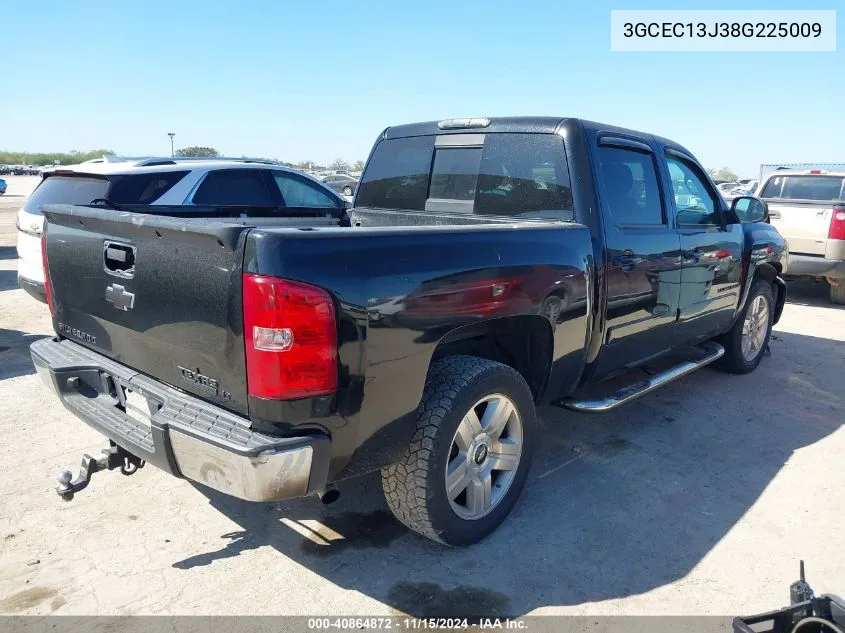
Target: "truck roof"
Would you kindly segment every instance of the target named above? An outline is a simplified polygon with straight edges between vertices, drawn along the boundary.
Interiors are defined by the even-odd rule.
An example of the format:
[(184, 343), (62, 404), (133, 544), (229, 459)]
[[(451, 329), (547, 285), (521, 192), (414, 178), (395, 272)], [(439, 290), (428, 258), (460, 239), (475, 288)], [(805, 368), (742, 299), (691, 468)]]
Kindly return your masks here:
[(809, 175), (845, 177), (845, 169), (789, 169), (781, 168), (766, 174), (765, 178), (778, 177), (782, 176)]
[(610, 132), (618, 134), (629, 134), (639, 136), (650, 136), (662, 143), (686, 154), (691, 154), (686, 148), (671, 140), (653, 134), (588, 120), (570, 117), (530, 116), (513, 116), (511, 117), (481, 117), (450, 119), (403, 124), (390, 127), (383, 132), (382, 138), (387, 139), (440, 134), (465, 133), (544, 133), (550, 134), (557, 133), (568, 125), (579, 123), (586, 129), (593, 132)]

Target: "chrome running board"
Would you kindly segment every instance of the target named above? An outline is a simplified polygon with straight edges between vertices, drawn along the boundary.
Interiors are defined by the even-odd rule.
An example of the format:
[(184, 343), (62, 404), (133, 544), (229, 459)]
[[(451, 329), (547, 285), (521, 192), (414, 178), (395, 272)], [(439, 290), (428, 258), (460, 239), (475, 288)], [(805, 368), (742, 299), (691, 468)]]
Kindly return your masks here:
[(707, 342), (697, 347), (703, 354), (700, 358), (684, 362), (645, 380), (639, 381), (624, 387), (603, 398), (591, 400), (577, 400), (570, 397), (555, 401), (554, 405), (581, 412), (603, 412), (611, 410), (638, 398), (666, 384), (693, 372), (723, 356), (725, 352), (724, 348), (719, 344), (714, 342)]

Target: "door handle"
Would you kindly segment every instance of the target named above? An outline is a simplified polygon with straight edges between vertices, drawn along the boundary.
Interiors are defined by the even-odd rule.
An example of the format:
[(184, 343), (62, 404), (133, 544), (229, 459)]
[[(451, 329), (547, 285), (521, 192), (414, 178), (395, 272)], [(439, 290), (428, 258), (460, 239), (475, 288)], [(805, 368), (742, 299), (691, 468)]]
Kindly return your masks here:
[(683, 254), (684, 259), (693, 261), (697, 262), (702, 256), (702, 252), (698, 246), (694, 248), (689, 250), (684, 251)]
[(634, 270), (637, 264), (641, 263), (644, 260), (640, 257), (635, 255), (632, 249), (624, 249), (620, 255), (613, 258), (613, 263), (625, 272), (630, 272)]

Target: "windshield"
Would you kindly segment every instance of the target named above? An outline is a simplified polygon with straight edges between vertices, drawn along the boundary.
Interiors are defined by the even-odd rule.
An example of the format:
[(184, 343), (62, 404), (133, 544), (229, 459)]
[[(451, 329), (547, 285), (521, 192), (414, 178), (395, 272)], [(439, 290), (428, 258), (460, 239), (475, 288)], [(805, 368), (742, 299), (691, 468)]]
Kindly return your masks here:
[(550, 134), (495, 134), (473, 135), (466, 146), (451, 144), (459, 134), (440, 144), (435, 140), (449, 137), (426, 136), (383, 140), (377, 145), (362, 177), (355, 206), (406, 210), (575, 221), (568, 168), (562, 137)]

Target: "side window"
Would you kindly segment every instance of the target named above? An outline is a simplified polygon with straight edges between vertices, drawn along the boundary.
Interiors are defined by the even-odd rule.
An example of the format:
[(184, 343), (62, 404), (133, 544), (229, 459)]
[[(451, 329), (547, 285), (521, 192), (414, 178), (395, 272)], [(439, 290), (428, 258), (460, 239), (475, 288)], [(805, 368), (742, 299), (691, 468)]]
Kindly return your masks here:
[(272, 195), (267, 185), (265, 170), (257, 169), (230, 169), (212, 171), (207, 174), (194, 195), (192, 202), (197, 205), (274, 206), (278, 203), (277, 196)]
[(667, 162), (676, 207), (679, 226), (720, 225), (719, 206), (704, 181), (692, 166), (679, 159), (668, 157)]
[(317, 186), (291, 175), (281, 172), (273, 172), (275, 181), (279, 188), (286, 206), (295, 207), (317, 207), (322, 208), (326, 207), (335, 208), (339, 206), (339, 202)]
[(189, 173), (188, 171), (166, 171), (166, 172), (142, 174), (122, 175), (113, 176), (111, 180), (112, 184), (108, 195), (109, 199), (120, 204), (150, 204), (159, 198)]
[(663, 225), (665, 221), (655, 165), (651, 153), (602, 145), (599, 149), (601, 170), (611, 214), (615, 222), (620, 225)]

